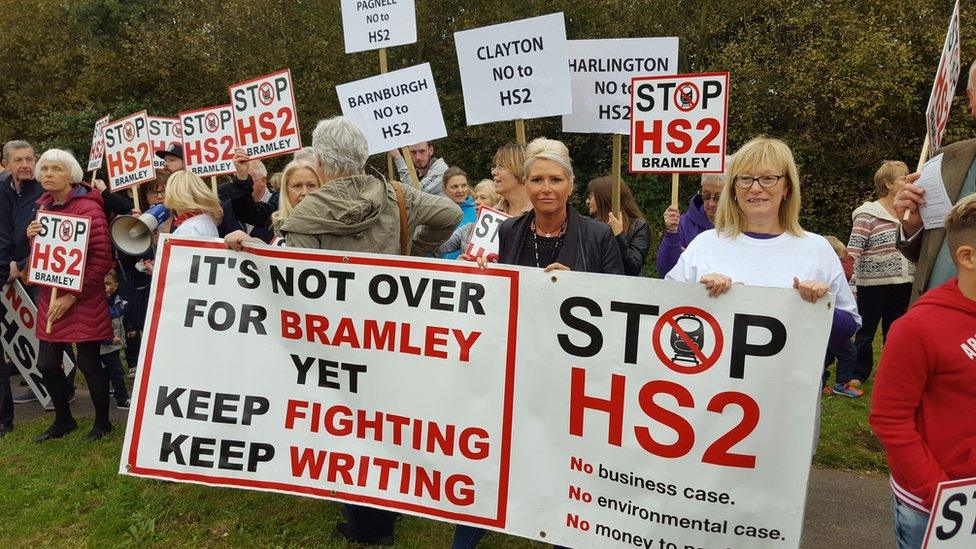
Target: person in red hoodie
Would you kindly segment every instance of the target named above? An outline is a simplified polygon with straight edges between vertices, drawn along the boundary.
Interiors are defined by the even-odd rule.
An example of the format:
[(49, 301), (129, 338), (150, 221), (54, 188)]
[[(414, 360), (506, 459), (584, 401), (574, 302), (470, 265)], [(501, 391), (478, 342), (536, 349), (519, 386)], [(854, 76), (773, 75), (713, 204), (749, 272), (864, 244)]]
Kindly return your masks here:
[(892, 327), (881, 358), (873, 393), (869, 424), (886, 449), (894, 498), (893, 509), (895, 537), (900, 549), (921, 547), (938, 483), (943, 481), (976, 477), (976, 418), (970, 413), (976, 406), (976, 247), (976, 195), (971, 195), (954, 206), (946, 218), (947, 243), (959, 277), (925, 293)]
[[(51, 300), (52, 288), (45, 286), (41, 288), (37, 305), (36, 335), (40, 341), (37, 362), (55, 409), (54, 424), (34, 439), (39, 442), (62, 437), (78, 427), (71, 413), (69, 401), (69, 384), (61, 366), (61, 356), (74, 343), (77, 347), (77, 365), (86, 378), (95, 410), (94, 426), (86, 438), (92, 441), (100, 439), (113, 429), (108, 414), (109, 405), (108, 378), (100, 363), (100, 342), (114, 337), (104, 290), (104, 280), (114, 263), (107, 222), (104, 213), (102, 196), (82, 182), (83, 171), (76, 159), (69, 152), (51, 148), (41, 156), (35, 167), (35, 176), (45, 191), (38, 200), (40, 210), (85, 216), (91, 219), (81, 292), (59, 290), (56, 299)], [(41, 224), (35, 220), (29, 224), (26, 231), (28, 238), (33, 238), (41, 231)], [(52, 322), (51, 331), (47, 332), (48, 316)]]

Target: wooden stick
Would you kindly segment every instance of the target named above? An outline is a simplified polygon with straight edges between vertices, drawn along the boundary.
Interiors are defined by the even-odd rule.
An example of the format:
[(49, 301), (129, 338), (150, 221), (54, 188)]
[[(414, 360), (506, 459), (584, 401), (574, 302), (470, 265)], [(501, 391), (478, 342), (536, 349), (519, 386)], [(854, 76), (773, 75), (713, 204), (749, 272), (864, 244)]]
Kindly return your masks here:
[(138, 190), (139, 186), (138, 184), (131, 187), (133, 195), (134, 209), (141, 212)]
[(407, 165), (413, 187), (418, 189), (420, 188), (418, 175), (414, 166), (410, 152), (409, 147), (404, 147), (401, 149), (401, 153)]
[(218, 194), (217, 177), (215, 176), (211, 176), (211, 185), (212, 189), (215, 194)]
[(526, 142), (526, 138), (525, 123), (523, 119), (519, 119), (515, 121), (516, 135), (516, 140), (519, 145), (525, 145), (527, 141)]
[(47, 317), (46, 333), (51, 333), (52, 328), (52, 324), (51, 311), (50, 309), (54, 302), (57, 298), (57, 288), (52, 288)]
[(673, 173), (672, 176), (671, 199), (671, 206), (678, 207), (679, 183), (679, 173)]
[(381, 74), (384, 74), (388, 72), (387, 57), (386, 48), (381, 48), (378, 50), (380, 69)]
[(91, 179), (92, 183), (93, 183), (96, 177), (98, 169), (91, 171)]
[(616, 218), (621, 219), (621, 156), (622, 140), (620, 134), (614, 134), (612, 138), (612, 210)]
[[(916, 171), (920, 171), (925, 162), (927, 161), (931, 144), (930, 139), (927, 131), (926, 135), (923, 145), (919, 158)], [(910, 219), (911, 211), (906, 209), (903, 215), (903, 221), (907, 221)]]
[[(379, 59), (380, 73), (384, 74), (388, 72), (388, 66), (386, 48), (380, 48), (378, 51)], [(391, 182), (397, 179), (397, 175), (394, 166), (393, 158), (388, 153), (387, 158), (388, 177)]]

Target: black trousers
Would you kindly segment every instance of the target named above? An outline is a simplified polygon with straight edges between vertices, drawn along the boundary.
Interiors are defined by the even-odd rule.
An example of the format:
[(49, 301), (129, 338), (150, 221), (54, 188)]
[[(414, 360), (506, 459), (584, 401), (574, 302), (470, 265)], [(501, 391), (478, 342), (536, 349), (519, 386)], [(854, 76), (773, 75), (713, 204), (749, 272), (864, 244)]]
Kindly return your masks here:
[(344, 513), (357, 541), (366, 543), (375, 542), (389, 536), (393, 535), (395, 524), (398, 514), (394, 512), (362, 506), (347, 504), (344, 507)]
[(12, 372), (13, 366), (5, 360), (3, 351), (0, 349), (0, 426), (12, 427), (14, 418), (14, 408), (10, 384), (10, 377)]
[[(66, 425), (73, 421), (69, 403), (70, 386), (62, 368), (62, 358), (65, 351), (70, 349), (71, 344), (41, 341), (39, 347), (38, 366), (55, 408), (55, 425)], [(95, 426), (107, 429), (111, 428), (109, 417), (108, 377), (100, 362), (100, 341), (76, 343), (78, 351), (76, 364), (85, 376), (95, 410)]]
[(854, 340), (857, 351), (857, 362), (853, 377), (863, 382), (869, 380), (873, 367), (873, 342), (880, 322), (884, 342), (891, 324), (906, 312), (910, 301), (912, 283), (871, 286), (857, 286), (857, 301), (858, 311), (862, 318), (862, 326), (857, 332)]

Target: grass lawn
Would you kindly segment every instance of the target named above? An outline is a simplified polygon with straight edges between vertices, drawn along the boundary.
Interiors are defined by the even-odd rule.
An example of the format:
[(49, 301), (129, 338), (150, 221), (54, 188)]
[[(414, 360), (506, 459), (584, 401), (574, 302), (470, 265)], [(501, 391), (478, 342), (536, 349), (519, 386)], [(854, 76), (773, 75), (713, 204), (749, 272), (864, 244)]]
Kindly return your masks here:
[[(79, 421), (79, 429), (64, 440), (37, 446), (31, 438), (46, 427), (50, 419), (46, 417), (19, 425), (16, 431), (0, 440), (0, 547), (303, 547), (345, 547), (349, 545), (332, 533), (335, 525), (342, 520), (339, 504), (291, 496), (122, 477), (117, 474), (123, 434), (118, 428), (104, 442), (89, 444), (80, 440), (91, 427), (91, 417)], [(823, 399), (822, 429), (815, 464), (822, 467), (878, 471), (886, 470), (882, 448), (867, 424), (871, 384), (866, 385), (866, 395), (856, 400), (833, 395)], [(404, 516), (397, 527), (396, 547), (449, 547), (453, 527), (445, 523)], [(487, 536), (479, 547), (492, 548), (542, 548), (548, 545), (496, 534)], [(879, 354), (880, 337), (874, 354)]]

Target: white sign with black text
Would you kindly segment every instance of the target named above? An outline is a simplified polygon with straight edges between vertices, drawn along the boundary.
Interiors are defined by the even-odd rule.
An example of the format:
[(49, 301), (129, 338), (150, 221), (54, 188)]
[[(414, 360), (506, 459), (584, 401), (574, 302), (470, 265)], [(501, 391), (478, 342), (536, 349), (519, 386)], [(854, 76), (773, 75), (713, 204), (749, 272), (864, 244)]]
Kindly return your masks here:
[(415, 6), (414, 0), (341, 0), (345, 53), (352, 53), (414, 43), (417, 41)]

